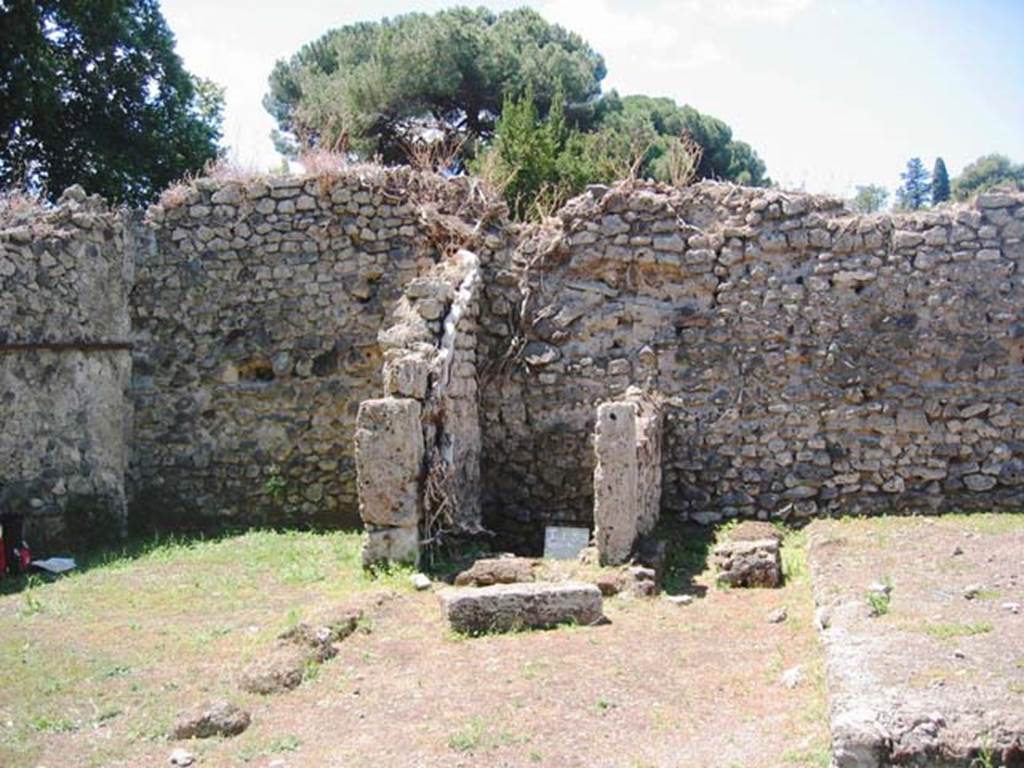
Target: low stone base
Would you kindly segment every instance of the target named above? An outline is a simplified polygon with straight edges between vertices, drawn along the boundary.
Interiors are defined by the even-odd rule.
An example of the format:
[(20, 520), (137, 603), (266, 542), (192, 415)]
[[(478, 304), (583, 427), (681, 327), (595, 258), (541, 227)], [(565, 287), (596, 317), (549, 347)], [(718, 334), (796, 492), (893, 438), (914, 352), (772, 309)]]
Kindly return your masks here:
[(736, 587), (779, 587), (782, 583), (782, 569), (779, 539), (774, 538), (724, 541), (714, 549), (714, 561), (717, 572), (717, 580), (720, 585)]
[(479, 588), (448, 588), (439, 593), (444, 617), (455, 631), (470, 634), (513, 631), (523, 629), (548, 628), (565, 623), (592, 625), (603, 620), (602, 595), (596, 585), (576, 582), (551, 583), (535, 582), (524, 584), (502, 584)]
[(390, 563), (399, 563), (417, 566), (419, 561), (419, 532), (416, 526), (400, 527), (371, 528), (367, 530), (362, 557), (364, 567), (368, 568), (376, 565)]

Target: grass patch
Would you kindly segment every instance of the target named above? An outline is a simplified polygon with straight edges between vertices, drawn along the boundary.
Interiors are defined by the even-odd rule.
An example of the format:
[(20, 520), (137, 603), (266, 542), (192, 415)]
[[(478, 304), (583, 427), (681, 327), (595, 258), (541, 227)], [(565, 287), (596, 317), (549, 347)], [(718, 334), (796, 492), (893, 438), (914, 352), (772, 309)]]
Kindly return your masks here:
[(974, 599), (980, 601), (990, 601), (999, 599), (1002, 597), (1002, 593), (998, 590), (990, 589), (983, 589), (974, 594)]
[[(165, 736), (178, 710), (196, 698), (234, 695), (231, 675), (218, 676), (217, 671), (239, 664), (272, 641), (284, 622), (295, 623), (322, 605), (345, 604), (362, 593), (376, 591), (411, 591), (408, 569), (395, 568), (375, 576), (363, 572), (359, 532), (328, 533), (253, 531), (211, 539), (160, 538), (131, 543), (116, 552), (89, 556), (81, 570), (55, 580), (4, 580), (3, 589), (20, 593), (0, 595), (0, 689), (10, 693), (0, 706), (8, 723), (0, 729), (0, 764), (14, 768), (35, 766), (42, 747), (58, 733), (85, 732), (97, 723), (112, 724), (109, 739), (82, 748), (81, 764), (131, 764), (136, 743)], [(180, 673), (170, 682), (163, 674), (167, 659), (172, 659)], [(216, 680), (212, 689), (199, 690), (198, 680)], [(288, 751), (288, 741), (259, 748)]]
[(809, 749), (796, 749), (788, 750), (783, 753), (783, 759), (786, 764), (809, 768), (813, 767), (818, 768), (829, 768), (832, 761), (831, 749), (826, 748)]
[[(470, 753), (481, 750), (492, 749), (517, 743), (517, 739), (506, 730), (498, 730), (491, 728), (481, 716), (475, 716), (467, 724), (450, 735), (448, 741), (448, 747), (456, 752), (465, 753)], [(522, 739), (521, 741), (529, 741), (529, 739)]]
[(882, 592), (868, 592), (866, 598), (872, 616), (876, 617), (880, 617), (888, 614), (890, 607), (891, 600), (889, 594)]
[(784, 581), (788, 583), (805, 583), (809, 577), (809, 571), (807, 561), (807, 533), (803, 530), (784, 530), (784, 537), (781, 544), (781, 556)]
[(287, 735), (263, 744), (255, 744), (244, 747), (238, 751), (238, 757), (242, 762), (247, 763), (262, 757), (266, 757), (298, 751), (301, 746), (301, 740), (293, 735)]
[(953, 622), (926, 622), (919, 627), (918, 631), (941, 640), (985, 634), (992, 631), (992, 624), (988, 622), (969, 622), (965, 623)]

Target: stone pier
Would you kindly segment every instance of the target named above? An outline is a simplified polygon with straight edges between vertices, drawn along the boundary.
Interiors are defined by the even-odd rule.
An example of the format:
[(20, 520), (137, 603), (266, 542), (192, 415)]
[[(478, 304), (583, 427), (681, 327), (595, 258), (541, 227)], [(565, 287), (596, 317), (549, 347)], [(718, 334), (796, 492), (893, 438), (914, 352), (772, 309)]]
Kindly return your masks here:
[(363, 555), (365, 566), (385, 561), (417, 564), (419, 556), (420, 486), (422, 481), (424, 450), (420, 403), (413, 399), (388, 397), (363, 401), (359, 407), (355, 436), (355, 452), (360, 515), (367, 528), (367, 541)]
[(595, 537), (602, 564), (620, 564), (629, 559), (638, 538), (652, 530), (658, 519), (661, 484), (661, 411), (656, 401), (631, 387), (623, 400), (604, 403), (598, 407), (595, 435), (594, 506)]

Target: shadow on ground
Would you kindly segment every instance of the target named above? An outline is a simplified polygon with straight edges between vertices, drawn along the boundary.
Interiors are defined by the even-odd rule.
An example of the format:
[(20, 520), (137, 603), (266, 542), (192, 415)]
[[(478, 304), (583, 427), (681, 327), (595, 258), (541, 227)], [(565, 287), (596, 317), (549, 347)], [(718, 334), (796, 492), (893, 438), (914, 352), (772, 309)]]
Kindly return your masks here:
[(62, 579), (65, 575), (80, 574), (118, 562), (125, 563), (141, 558), (159, 549), (171, 547), (187, 547), (194, 544), (218, 541), (261, 530), (277, 533), (308, 531), (307, 527), (240, 527), (236, 528), (220, 528), (212, 530), (190, 530), (175, 532), (154, 532), (132, 535), (119, 543), (94, 545), (84, 549), (66, 553), (59, 553), (58, 556), (74, 556), (76, 568), (66, 574), (54, 575), (40, 569), (32, 568), (25, 573), (0, 577), (0, 596), (19, 593), (23, 590)]
[(656, 539), (664, 541), (666, 546), (666, 559), (662, 587), (663, 591), (670, 595), (690, 594), (696, 596), (703, 596), (706, 592), (706, 587), (696, 582), (696, 577), (705, 571), (708, 565), (708, 561), (715, 537), (715, 529), (711, 526), (702, 526), (692, 523), (662, 519), (653, 534)]

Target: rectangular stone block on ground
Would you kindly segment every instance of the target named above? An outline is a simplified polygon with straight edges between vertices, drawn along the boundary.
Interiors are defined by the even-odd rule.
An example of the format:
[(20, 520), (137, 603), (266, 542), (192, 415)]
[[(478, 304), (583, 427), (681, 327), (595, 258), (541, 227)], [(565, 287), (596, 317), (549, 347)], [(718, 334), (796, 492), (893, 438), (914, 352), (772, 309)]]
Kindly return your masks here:
[(595, 585), (577, 582), (535, 582), (529, 583), (501, 584), (479, 588), (448, 588), (439, 593), (444, 617), (454, 630), (468, 634), (511, 631), (521, 629), (548, 628), (570, 622), (582, 625), (594, 625), (603, 619), (603, 608), (601, 592)]

